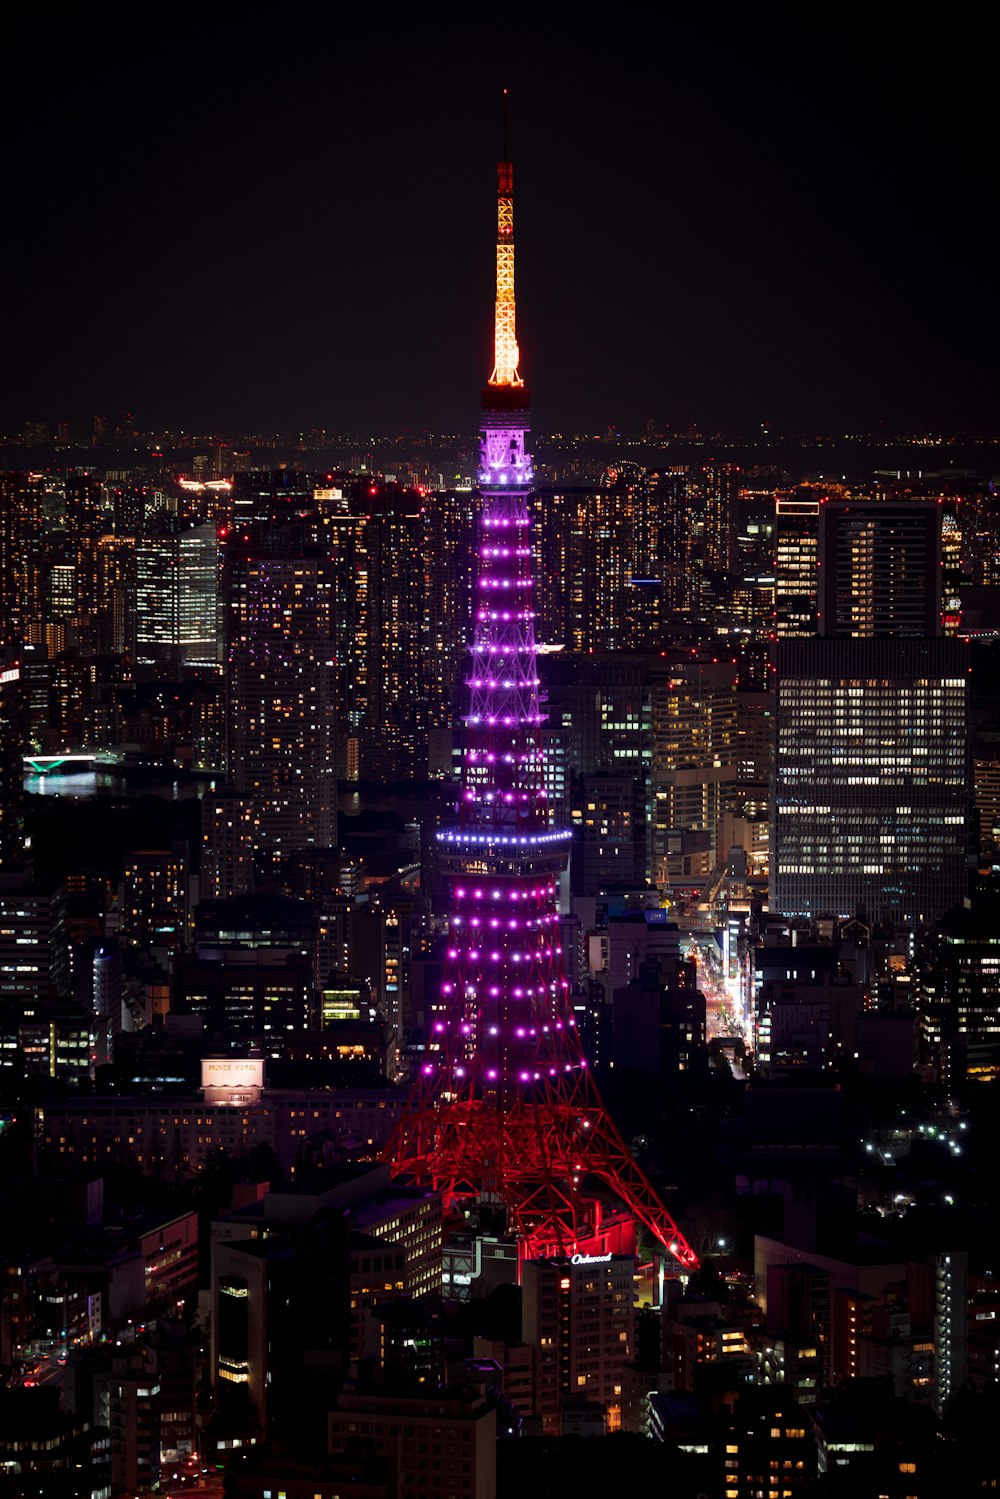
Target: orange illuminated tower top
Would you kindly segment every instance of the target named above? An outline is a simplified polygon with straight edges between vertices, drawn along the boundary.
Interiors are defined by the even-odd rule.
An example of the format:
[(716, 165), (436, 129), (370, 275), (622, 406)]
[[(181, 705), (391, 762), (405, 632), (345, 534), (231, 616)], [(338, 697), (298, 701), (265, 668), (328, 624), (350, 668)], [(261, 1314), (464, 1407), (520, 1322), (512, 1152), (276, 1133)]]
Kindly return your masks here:
[(515, 313), (513, 209), (513, 167), (507, 156), (507, 89), (504, 93), (504, 160), (498, 163), (498, 186), (495, 325), (495, 365), (488, 382), (490, 386), (523, 387), (524, 383), (518, 371), (519, 353), (516, 337)]

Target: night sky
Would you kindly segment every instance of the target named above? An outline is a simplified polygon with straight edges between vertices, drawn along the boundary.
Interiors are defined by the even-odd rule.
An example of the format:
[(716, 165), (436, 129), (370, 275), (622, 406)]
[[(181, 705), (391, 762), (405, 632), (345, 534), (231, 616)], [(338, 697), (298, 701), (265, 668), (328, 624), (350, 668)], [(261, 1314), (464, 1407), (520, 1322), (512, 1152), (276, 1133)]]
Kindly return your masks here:
[(521, 362), (541, 430), (667, 429), (808, 431), (998, 431), (996, 32), (964, 6), (946, 8), (919, 30), (916, 10), (716, 7), (646, 23), (637, 7), (608, 7), (597, 25), (576, 11), (489, 7), (373, 8), (370, 23), (294, 5), (203, 14), (183, 7), (49, 10), (7, 26), (2, 90), (3, 294), (0, 425), (14, 430), (25, 420), (82, 422), (132, 408), (142, 426), (193, 430), (468, 431), (476, 426), (478, 390), (491, 366), (492, 265), (501, 86), (511, 88)]

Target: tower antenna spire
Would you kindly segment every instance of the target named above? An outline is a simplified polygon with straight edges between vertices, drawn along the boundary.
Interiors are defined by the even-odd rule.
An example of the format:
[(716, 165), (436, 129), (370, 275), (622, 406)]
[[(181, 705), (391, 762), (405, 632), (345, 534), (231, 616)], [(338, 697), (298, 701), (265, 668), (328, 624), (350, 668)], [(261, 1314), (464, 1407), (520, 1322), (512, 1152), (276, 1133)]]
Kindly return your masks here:
[(494, 369), (487, 384), (492, 387), (523, 387), (524, 383), (518, 371), (519, 351), (516, 338), (514, 276), (513, 191), (513, 168), (508, 156), (508, 90), (503, 90), (503, 159), (497, 164), (498, 184)]
[(509, 97), (508, 90), (505, 86), (503, 90), (503, 146), (502, 157), (505, 162), (509, 160), (508, 132), (509, 118)]

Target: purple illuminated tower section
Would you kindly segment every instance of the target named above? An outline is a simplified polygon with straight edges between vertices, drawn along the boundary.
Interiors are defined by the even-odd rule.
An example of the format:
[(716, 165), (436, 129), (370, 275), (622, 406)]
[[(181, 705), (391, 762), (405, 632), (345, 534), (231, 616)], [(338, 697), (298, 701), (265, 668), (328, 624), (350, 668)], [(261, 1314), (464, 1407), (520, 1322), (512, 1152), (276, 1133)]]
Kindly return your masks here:
[(495, 366), (483, 396), (479, 482), (478, 570), (459, 815), (437, 835), (451, 896), (447, 965), (421, 1071), (386, 1155), (396, 1173), (443, 1191), (448, 1208), (459, 1210), (480, 1198), (503, 1206), (525, 1257), (574, 1251), (600, 1234), (601, 1196), (615, 1198), (688, 1270), (698, 1261), (604, 1110), (577, 1035), (558, 932), (557, 887), (569, 853), (570, 830), (555, 826), (546, 800), (537, 660), (529, 496), (533, 475), (524, 440), (529, 427), (527, 390), (519, 373), (515, 329), (512, 165), (499, 163)]

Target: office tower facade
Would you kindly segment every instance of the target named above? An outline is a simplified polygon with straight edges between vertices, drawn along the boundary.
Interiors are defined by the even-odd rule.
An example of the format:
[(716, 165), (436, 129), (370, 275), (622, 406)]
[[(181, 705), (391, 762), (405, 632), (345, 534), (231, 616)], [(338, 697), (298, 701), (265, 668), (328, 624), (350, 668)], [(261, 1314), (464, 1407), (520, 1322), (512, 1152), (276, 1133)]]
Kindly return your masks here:
[(736, 664), (691, 653), (654, 662), (651, 671), (651, 776), (652, 792), (651, 877), (659, 888), (669, 883), (668, 854), (673, 833), (704, 832), (713, 859), (722, 816), (737, 781)]
[(136, 601), (136, 542), (132, 536), (107, 535), (98, 542), (98, 605), (96, 645), (99, 654), (134, 660), (136, 652), (137, 618)]
[(842, 493), (819, 496), (817, 626), (821, 639), (778, 639), (775, 656), (776, 726), (770, 891), (771, 907), (792, 915), (850, 917), (862, 906), (869, 917), (917, 927), (931, 924), (965, 895), (969, 772), (967, 761), (968, 649), (960, 640), (941, 638), (941, 508), (934, 499), (859, 498)]
[(659, 569), (664, 583), (664, 609), (669, 619), (689, 620), (697, 614), (700, 604), (700, 575), (697, 563), (700, 540), (700, 527), (692, 504), (687, 467), (683, 465), (674, 465), (650, 475), (651, 520), (650, 535), (660, 559)]
[(23, 732), (24, 720), (24, 685), (22, 681), (21, 650), (13, 644), (5, 644), (0, 639), (0, 869), (19, 866), (24, 856)]
[(605, 1113), (579, 1043), (559, 941), (556, 897), (570, 834), (552, 823), (545, 792), (529, 507), (532, 467), (525, 447), (529, 400), (519, 370), (515, 330), (512, 166), (499, 163), (495, 365), (483, 397), (477, 585), (464, 738), (459, 821), (437, 834), (450, 894), (450, 920), (445, 975), (418, 1079), (386, 1155), (394, 1170), (442, 1191), (448, 1209), (485, 1198), (504, 1207), (526, 1257), (573, 1250), (599, 1228), (600, 1206), (580, 1193), (587, 1174), (602, 1181), (682, 1264), (694, 1266), (696, 1258)]
[(958, 498), (940, 495), (941, 521), (941, 554), (940, 587), (941, 629), (944, 635), (951, 637), (962, 633), (962, 605), (963, 555), (968, 549), (963, 545), (962, 524), (963, 506)]
[(0, 596), (3, 600), (6, 632), (12, 642), (40, 639), (44, 608), (44, 593), (47, 557), (45, 530), (45, 482), (41, 474), (4, 473), (0, 477)]
[(566, 731), (570, 763), (581, 774), (626, 774), (638, 780), (648, 779), (651, 763), (650, 657), (641, 653), (608, 652), (583, 655), (554, 654), (545, 658), (546, 696), (550, 726)]
[(67, 479), (65, 493), (65, 564), (73, 569), (74, 589), (74, 617), (81, 630), (85, 631), (92, 627), (99, 605), (97, 559), (99, 539), (108, 529), (104, 515), (104, 488), (92, 475), (74, 474)]
[(286, 955), (277, 963), (266, 949), (236, 949), (225, 960), (178, 953), (172, 964), (172, 1010), (201, 1017), (205, 1033), (273, 1045), (278, 1037), (286, 1039), (309, 1028), (311, 1016), (312, 965), (308, 955)]
[(29, 868), (9, 874), (0, 881), (0, 990), (5, 996), (26, 999), (52, 995), (63, 998), (70, 992), (70, 958), (66, 922), (67, 898), (65, 885), (58, 883), (35, 883)]
[(840, 639), (933, 638), (941, 633), (942, 507), (936, 500), (864, 500), (823, 496), (819, 509), (818, 585), (819, 634)]
[(425, 530), (420, 497), (414, 491), (388, 492), (381, 484), (368, 499), (358, 571), (364, 574), (364, 604), (358, 620), (363, 638), (363, 674), (354, 686), (360, 721), (361, 776), (381, 781), (404, 780), (424, 771), (427, 758), (427, 707), (423, 691), (426, 651), (425, 577), (422, 545)]
[(240, 636), (230, 643), (228, 666), (228, 768), (231, 781), (252, 801), (257, 847), (280, 855), (301, 847), (332, 844), (335, 840), (336, 712), (334, 664), (332, 658), (331, 569), (326, 557), (259, 557), (247, 561), (245, 598)]
[(110, 486), (110, 498), (112, 510), (113, 531), (116, 536), (135, 538), (142, 532), (146, 513), (155, 504), (153, 491), (142, 485), (122, 482)]
[(922, 1059), (932, 1066), (942, 1086), (951, 1090), (968, 1081), (994, 1082), (1000, 1075), (1000, 930), (996, 903), (983, 894), (948, 912), (934, 932), (927, 935), (918, 955), (915, 986), (915, 1005), (919, 1021)]
[(784, 1383), (775, 1387), (763, 1387), (740, 1394), (732, 1409), (733, 1424), (725, 1440), (724, 1475), (726, 1499), (756, 1499), (760, 1495), (779, 1495), (786, 1499), (808, 1492), (815, 1482), (817, 1466), (816, 1443), (805, 1411), (795, 1398), (794, 1388)]
[(704, 496), (705, 566), (709, 572), (732, 573), (735, 569), (740, 485), (740, 472), (737, 465), (730, 463), (705, 464), (698, 476), (698, 485)]
[(253, 1229), (234, 1223), (228, 1239), (216, 1238), (212, 1251), (211, 1295), (212, 1299), (211, 1376), (223, 1409), (241, 1406), (241, 1397), (248, 1397), (261, 1423), (289, 1418), (303, 1398), (307, 1353), (346, 1345), (348, 1333), (348, 1269), (347, 1228), (343, 1214), (315, 1212), (297, 1222), (270, 1223), (267, 1236), (253, 1237)]
[(775, 495), (774, 542), (774, 630), (777, 637), (810, 637), (816, 634), (818, 614), (818, 543), (820, 492), (805, 485), (792, 492)]
[(974, 490), (962, 506), (961, 533), (961, 561), (969, 581), (975, 586), (1000, 587), (1000, 506), (994, 485)]
[(423, 656), (428, 734), (451, 730), (461, 714), (456, 709), (456, 684), (462, 680), (468, 650), (467, 625), (473, 610), (474, 571), (470, 561), (474, 555), (475, 526), (474, 497), (470, 491), (449, 490), (438, 493), (425, 503), (423, 513), (423, 552), (425, 579), (426, 644)]
[(782, 640), (777, 647), (776, 751), (770, 891), (771, 908), (793, 915), (853, 917), (860, 903), (871, 918), (929, 925), (964, 896), (966, 888), (967, 802), (966, 728), (968, 683), (968, 648), (957, 640)]
[(282, 856), (298, 848), (332, 845), (336, 839), (337, 710), (337, 602), (340, 586), (339, 561), (327, 545), (310, 477), (282, 469), (274, 474), (241, 474), (233, 493), (234, 519), (226, 544), (223, 577), (226, 654), (225, 674), (227, 768), (229, 782), (251, 803), (256, 849), (269, 856)]
[(121, 951), (115, 944), (104, 944), (95, 950), (92, 962), (92, 1008), (99, 1021), (112, 1037), (117, 1035), (122, 1028), (123, 1020), (122, 1008), (124, 989), (124, 977)]
[(214, 523), (185, 528), (175, 517), (165, 515), (157, 519), (135, 542), (136, 616), (136, 665), (177, 669), (186, 668), (217, 669), (219, 662), (218, 629), (218, 545)]

